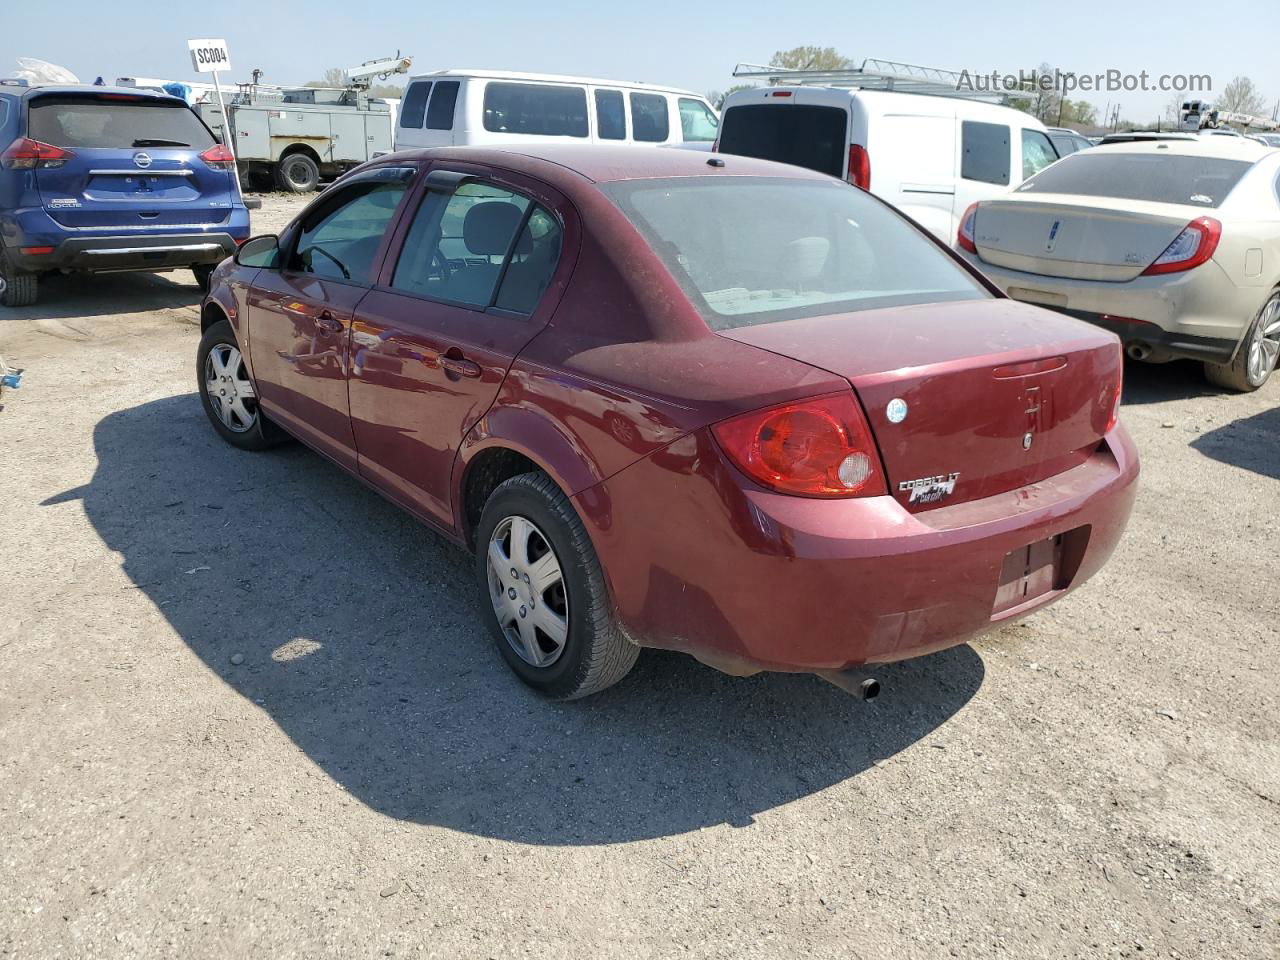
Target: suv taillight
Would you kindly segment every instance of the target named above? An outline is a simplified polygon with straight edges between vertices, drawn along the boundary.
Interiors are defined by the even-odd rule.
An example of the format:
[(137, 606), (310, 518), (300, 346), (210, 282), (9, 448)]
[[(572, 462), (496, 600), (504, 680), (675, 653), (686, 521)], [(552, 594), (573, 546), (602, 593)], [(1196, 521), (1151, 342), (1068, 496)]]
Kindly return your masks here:
[(857, 144), (852, 144), (849, 149), (848, 164), (848, 180), (861, 189), (869, 191), (871, 183), (871, 171), (869, 154), (864, 146)]
[(866, 419), (852, 393), (844, 392), (754, 411), (713, 425), (712, 432), (729, 460), (755, 482), (782, 493), (819, 498), (847, 498), (885, 495), (887, 486)]
[(969, 206), (961, 220), (957, 233), (956, 244), (962, 249), (976, 255), (977, 251), (974, 235), (976, 216), (979, 203), (975, 202)]
[(0, 167), (11, 169), (55, 168), (63, 166), (75, 154), (58, 147), (23, 137), (14, 141), (0, 156)]
[(228, 171), (232, 169), (235, 161), (231, 152), (224, 144), (217, 144), (200, 154), (199, 158), (214, 170)]
[(1220, 222), (1210, 217), (1201, 217), (1191, 221), (1157, 259), (1142, 272), (1144, 276), (1164, 274), (1189, 270), (1206, 262), (1212, 257), (1220, 239), (1222, 227)]

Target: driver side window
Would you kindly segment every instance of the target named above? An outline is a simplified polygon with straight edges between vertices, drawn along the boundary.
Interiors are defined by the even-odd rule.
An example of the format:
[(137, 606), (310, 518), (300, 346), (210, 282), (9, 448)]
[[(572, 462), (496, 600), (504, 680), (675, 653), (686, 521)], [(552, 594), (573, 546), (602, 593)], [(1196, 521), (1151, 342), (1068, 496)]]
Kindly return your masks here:
[(373, 283), (376, 258), (384, 233), (408, 187), (410, 176), (400, 179), (371, 179), (352, 184), (319, 209), (302, 227), (288, 267), (295, 272), (308, 273), (329, 279), (365, 284)]

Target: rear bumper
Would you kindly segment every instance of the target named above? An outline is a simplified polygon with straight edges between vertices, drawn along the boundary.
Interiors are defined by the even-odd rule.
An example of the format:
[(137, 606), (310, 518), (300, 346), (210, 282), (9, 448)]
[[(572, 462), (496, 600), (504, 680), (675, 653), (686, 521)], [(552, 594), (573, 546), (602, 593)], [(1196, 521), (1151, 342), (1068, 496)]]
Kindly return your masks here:
[(49, 253), (40, 254), (24, 253), (22, 247), (11, 249), (9, 254), (19, 269), (30, 271), (66, 270), (96, 272), (164, 270), (200, 264), (216, 264), (235, 253), (238, 244), (229, 233), (215, 233), (77, 237), (64, 240)]
[(1218, 363), (1229, 362), (1262, 302), (1262, 287), (1238, 287), (1214, 260), (1182, 274), (1142, 276), (1126, 282), (1108, 282), (1043, 276), (995, 266), (965, 251), (957, 252), (1013, 298), (1045, 307), (1099, 325), (1117, 334), (1126, 345), (1145, 344), (1160, 358), (1184, 357)]
[[(826, 670), (910, 658), (951, 646), (1048, 604), (1088, 580), (1110, 557), (1131, 514), (1139, 468), (1136, 450), (1124, 429), (1118, 426), (1086, 464), (1039, 483), (982, 500), (909, 514), (891, 497), (844, 500), (814, 500), (771, 493), (756, 487), (728, 467), (705, 432), (688, 437), (577, 496), (576, 502), (597, 548), (623, 627), (641, 645), (680, 649), (729, 672)], [(1062, 534), (1071, 547), (1052, 589), (1016, 606), (996, 597), (1007, 557), (1013, 552)]]

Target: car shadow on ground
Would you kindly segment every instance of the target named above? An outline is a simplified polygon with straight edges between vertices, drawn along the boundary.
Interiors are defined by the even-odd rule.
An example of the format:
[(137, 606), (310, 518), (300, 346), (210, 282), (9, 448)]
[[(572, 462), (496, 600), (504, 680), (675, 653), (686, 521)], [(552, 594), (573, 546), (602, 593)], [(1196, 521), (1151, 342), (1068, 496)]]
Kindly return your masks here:
[(1280, 407), (1274, 407), (1253, 416), (1234, 421), (1198, 436), (1191, 444), (1192, 448), (1212, 459), (1254, 472), (1269, 478), (1280, 479)]
[(811, 675), (724, 676), (682, 655), (648, 651), (623, 683), (586, 701), (548, 703), (521, 685), (507, 669), (478, 619), (471, 560), (329, 463), (295, 444), (263, 455), (239, 452), (214, 437), (194, 394), (167, 398), (113, 414), (95, 427), (97, 469), (91, 483), (44, 501), (43, 508), (79, 500), (95, 529), (190, 649), (232, 689), (261, 706), (315, 764), (367, 806), (396, 818), (533, 844), (609, 843), (670, 835), (720, 823), (747, 825), (758, 814), (848, 779), (935, 731), (970, 700), (983, 682), (983, 662), (969, 646), (877, 670), (885, 690), (877, 704), (865, 704)]
[(25, 307), (0, 307), (0, 322), (8, 320), (72, 320), (129, 313), (198, 306), (202, 295), (191, 271), (186, 269), (165, 273), (126, 273), (87, 275), (46, 274), (40, 277), (37, 302)]
[(1140, 362), (1126, 359), (1124, 370), (1125, 379), (1122, 400), (1123, 405), (1156, 403), (1200, 397), (1219, 396), (1230, 392), (1209, 383), (1205, 378), (1201, 361), (1179, 360), (1156, 364)]

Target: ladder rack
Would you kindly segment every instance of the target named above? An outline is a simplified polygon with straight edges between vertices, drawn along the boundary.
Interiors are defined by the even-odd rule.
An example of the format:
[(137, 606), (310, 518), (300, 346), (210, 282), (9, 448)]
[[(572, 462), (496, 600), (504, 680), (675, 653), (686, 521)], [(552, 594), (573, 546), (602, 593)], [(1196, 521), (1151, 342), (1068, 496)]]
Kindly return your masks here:
[(964, 76), (959, 72), (876, 58), (865, 58), (859, 66), (844, 69), (824, 70), (797, 69), (739, 62), (735, 67), (732, 75), (737, 78), (764, 80), (771, 86), (788, 85), (841, 87), (943, 96), (1001, 104), (1007, 104), (1009, 98), (1005, 92), (960, 89)]

